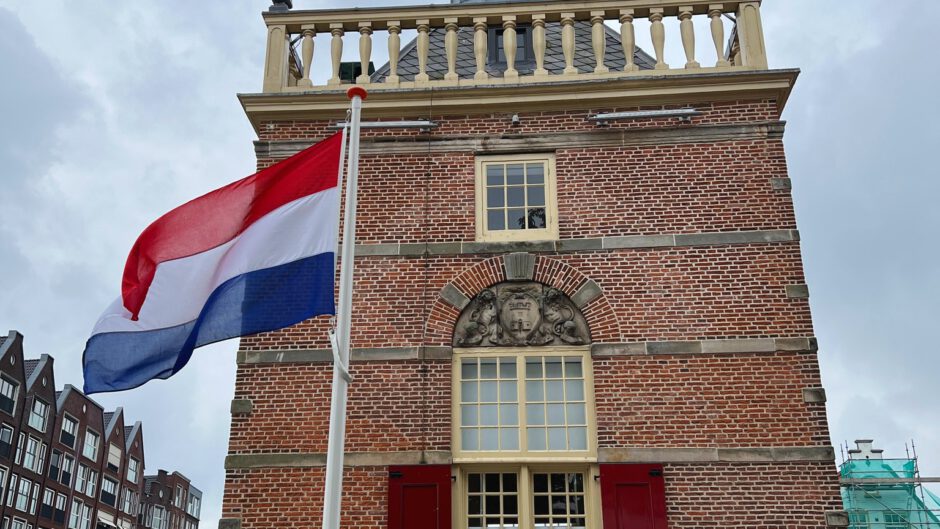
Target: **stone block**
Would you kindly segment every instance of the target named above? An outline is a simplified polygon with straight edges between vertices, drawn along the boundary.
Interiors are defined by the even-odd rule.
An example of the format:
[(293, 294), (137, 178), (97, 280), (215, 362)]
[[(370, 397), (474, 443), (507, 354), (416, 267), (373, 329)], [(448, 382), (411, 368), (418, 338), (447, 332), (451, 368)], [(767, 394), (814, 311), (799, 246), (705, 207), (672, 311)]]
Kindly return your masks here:
[(808, 299), (810, 296), (808, 286), (804, 284), (805, 285), (786, 285), (786, 294), (788, 298), (795, 299)]
[(702, 343), (697, 341), (689, 341), (687, 342), (651, 342), (647, 343), (647, 350), (648, 354), (698, 354), (702, 353)]
[(399, 254), (400, 248), (398, 243), (390, 243), (386, 244), (364, 244), (356, 245), (355, 255), (360, 257), (373, 256), (394, 256)]
[(582, 308), (592, 301), (596, 299), (602, 295), (601, 287), (593, 280), (588, 280), (572, 295), (571, 300), (578, 308)]
[(600, 250), (604, 248), (604, 239), (600, 238), (587, 238), (583, 239), (570, 239), (560, 240), (556, 242), (556, 247), (558, 252), (573, 251), (581, 251)]
[(791, 178), (771, 178), (771, 185), (773, 190), (778, 191), (790, 191), (792, 188)]
[(448, 303), (459, 310), (463, 310), (470, 302), (469, 298), (455, 286), (451, 283), (447, 283), (440, 293), (441, 298)]
[(805, 388), (802, 390), (804, 402), (809, 403), (823, 403), (827, 402), (826, 392), (824, 388)]
[(218, 525), (218, 529), (241, 529), (241, 518), (221, 518)]
[(633, 236), (605, 237), (603, 240), (603, 249), (609, 249), (647, 248), (676, 246), (674, 236), (668, 235), (656, 235), (654, 236)]
[(643, 355), (647, 354), (647, 345), (644, 341), (637, 343), (620, 343), (592, 344), (591, 349), (592, 356), (616, 356), (639, 355)]
[(849, 527), (850, 523), (848, 513), (845, 511), (830, 511), (825, 513), (827, 527), (835, 527), (842, 528)]
[(506, 277), (507, 281), (531, 281), (534, 277), (536, 259), (535, 255), (528, 253), (513, 253), (505, 256), (503, 259)]
[(705, 340), (701, 342), (702, 353), (752, 353), (775, 352), (776, 346), (773, 339), (729, 339), (727, 340)]
[(249, 399), (233, 399), (231, 403), (231, 407), (230, 411), (232, 415), (250, 415), (253, 410), (253, 402)]

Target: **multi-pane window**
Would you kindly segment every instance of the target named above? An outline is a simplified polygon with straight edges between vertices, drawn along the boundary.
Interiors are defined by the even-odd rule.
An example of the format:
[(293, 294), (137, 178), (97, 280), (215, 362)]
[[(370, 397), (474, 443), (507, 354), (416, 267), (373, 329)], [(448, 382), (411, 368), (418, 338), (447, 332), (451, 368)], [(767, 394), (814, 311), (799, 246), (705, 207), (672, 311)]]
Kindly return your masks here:
[(77, 433), (77, 421), (67, 415), (64, 415), (62, 423), (62, 428), (60, 434), (60, 442), (73, 449)]
[(96, 471), (89, 471), (89, 476), (86, 488), (86, 494), (90, 497), (94, 497), (96, 491), (97, 485), (97, 477), (98, 475)]
[(531, 156), (483, 157), (477, 160), (477, 203), (478, 207), (477, 224), (477, 240), (488, 241), (553, 239), (558, 238), (558, 231), (555, 198), (554, 157), (549, 155)]
[(113, 443), (109, 443), (108, 448), (108, 456), (107, 465), (108, 469), (114, 472), (118, 471), (121, 465), (122, 451), (119, 446)]
[(28, 425), (38, 431), (43, 432), (45, 431), (46, 421), (48, 410), (48, 404), (37, 398), (34, 398), (30, 413), (28, 420)]
[(55, 500), (55, 493), (52, 489), (46, 488), (43, 493), (42, 504), (40, 510), (40, 516), (49, 519), (53, 517), (54, 504)]
[(133, 458), (130, 458), (128, 463), (127, 474), (127, 480), (133, 483), (137, 482), (138, 473), (139, 465), (139, 461)]
[(68, 529), (78, 529), (80, 521), (83, 503), (77, 499), (73, 499), (71, 511), (69, 518)]
[(518, 475), (514, 473), (495, 473), (471, 473), (467, 475), (467, 527), (472, 528), (493, 527), (510, 528), (519, 527), (519, 502)]
[(58, 482), (60, 478), (61, 468), (62, 454), (59, 450), (53, 449), (50, 455), (50, 463), (48, 473), (48, 477)]
[(14, 431), (12, 427), (6, 424), (0, 425), (0, 456), (8, 458), (10, 457), (12, 450), (12, 439)]
[(593, 449), (588, 440), (590, 420), (587, 398), (586, 357), (582, 355), (543, 356), (539, 355), (517, 355), (513, 356), (468, 356), (460, 359), (457, 389), (459, 393), (459, 452), (493, 452), (496, 457), (502, 452), (524, 452), (532, 454), (559, 455), (569, 452), (588, 452)]
[(97, 459), (99, 440), (98, 434), (90, 430), (86, 430), (82, 451), (82, 455), (87, 458), (93, 460)]
[(533, 489), (533, 515), (536, 529), (557, 527), (577, 529), (586, 527), (585, 475), (581, 473), (534, 473), (532, 477)]
[(35, 470), (41, 444), (39, 440), (31, 436), (26, 439), (25, 448), (25, 452), (22, 460), (22, 464), (26, 469)]
[(152, 517), (152, 523), (151, 527), (154, 529), (163, 529), (165, 522), (165, 513), (163, 507), (159, 506), (154, 506)]
[(29, 505), (29, 499), (32, 483), (30, 480), (21, 477), (19, 481), (15, 502), (15, 509), (26, 512)]
[(17, 490), (16, 488), (18, 476), (15, 474), (11, 474), (10, 482), (8, 486), (7, 494), (6, 499), (6, 507), (12, 507), (16, 494)]
[(64, 455), (62, 459), (62, 469), (60, 483), (67, 486), (71, 485), (72, 474), (74, 466), (74, 460), (72, 456), (68, 455)]
[(75, 487), (75, 490), (82, 493), (85, 493), (87, 482), (88, 484), (90, 469), (83, 464), (79, 464), (78, 469)]
[(13, 415), (16, 401), (16, 393), (18, 386), (16, 382), (4, 375), (0, 375), (0, 409)]
[(66, 495), (59, 493), (57, 495), (55, 509), (54, 518), (56, 522), (61, 523), (65, 522), (65, 512), (67, 500)]
[(7, 469), (3, 467), (0, 467), (0, 501), (3, 497), (5, 482), (6, 484)]
[(116, 506), (117, 482), (107, 477), (102, 478), (101, 495), (101, 501), (113, 507)]

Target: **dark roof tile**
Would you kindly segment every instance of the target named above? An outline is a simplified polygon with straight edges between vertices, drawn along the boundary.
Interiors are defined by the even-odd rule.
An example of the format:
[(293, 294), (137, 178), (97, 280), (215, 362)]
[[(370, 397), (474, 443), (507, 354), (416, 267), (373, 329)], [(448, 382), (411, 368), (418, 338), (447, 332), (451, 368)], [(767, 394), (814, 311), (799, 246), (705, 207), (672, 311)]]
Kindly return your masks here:
[(24, 366), (26, 378), (29, 379), (34, 372), (38, 365), (39, 365), (40, 361), (39, 359), (28, 359), (24, 361)]
[[(593, 72), (596, 64), (593, 51), (591, 23), (582, 21), (575, 24), (575, 56), (573, 64), (582, 73)], [(427, 72), (431, 80), (442, 80), (447, 72), (447, 64), (444, 41), (447, 31), (437, 27), (429, 33), (429, 50), (427, 64)], [(472, 79), (476, 71), (476, 62), (473, 51), (474, 29), (467, 27), (458, 29), (458, 46), (455, 68), (461, 79)], [(556, 75), (563, 73), (565, 62), (561, 42), (561, 23), (547, 23), (546, 28), (546, 48), (544, 64), (549, 73)], [(625, 61), (619, 33), (605, 26), (606, 32), (606, 40), (605, 65), (612, 71), (623, 70)], [(398, 69), (399, 75), (403, 81), (413, 81), (418, 72), (417, 38), (402, 48)], [(634, 55), (634, 62), (642, 69), (653, 69), (656, 61), (637, 46)], [(516, 68), (522, 76), (531, 75), (535, 68), (534, 60), (516, 64)], [(491, 77), (502, 77), (505, 65), (487, 63), (486, 70)], [(389, 73), (389, 65), (385, 64), (372, 75), (373, 82), (382, 82)]]

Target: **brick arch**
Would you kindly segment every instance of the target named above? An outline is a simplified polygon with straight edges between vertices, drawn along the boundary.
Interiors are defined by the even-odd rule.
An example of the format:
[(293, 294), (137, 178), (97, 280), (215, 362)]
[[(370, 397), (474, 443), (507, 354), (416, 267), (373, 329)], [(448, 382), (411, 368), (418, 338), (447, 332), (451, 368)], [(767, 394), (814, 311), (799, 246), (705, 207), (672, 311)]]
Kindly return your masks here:
[[(446, 284), (432, 306), (426, 325), (426, 345), (448, 346), (452, 344), (454, 328), (462, 310), (448, 301), (448, 291), (461, 294), (468, 299), (473, 299), (480, 291), (508, 280), (504, 255), (483, 260), (464, 270)], [(534, 272), (530, 280), (556, 288), (572, 298), (592, 280), (575, 268), (559, 260), (544, 256), (534, 255)], [(618, 319), (602, 287), (599, 294), (580, 308), (590, 330), (593, 343), (621, 342), (621, 333)]]

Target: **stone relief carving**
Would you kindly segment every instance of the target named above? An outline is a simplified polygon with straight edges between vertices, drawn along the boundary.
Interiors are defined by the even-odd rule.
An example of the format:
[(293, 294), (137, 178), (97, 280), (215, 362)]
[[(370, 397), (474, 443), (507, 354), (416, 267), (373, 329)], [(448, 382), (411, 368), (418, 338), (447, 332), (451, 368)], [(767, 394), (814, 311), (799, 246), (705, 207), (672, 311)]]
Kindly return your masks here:
[(590, 335), (586, 321), (578, 308), (565, 294), (557, 289), (535, 282), (506, 282), (484, 290), (474, 297), (459, 317), (455, 330), (454, 347), (534, 346), (557, 345), (582, 345), (590, 342)]

